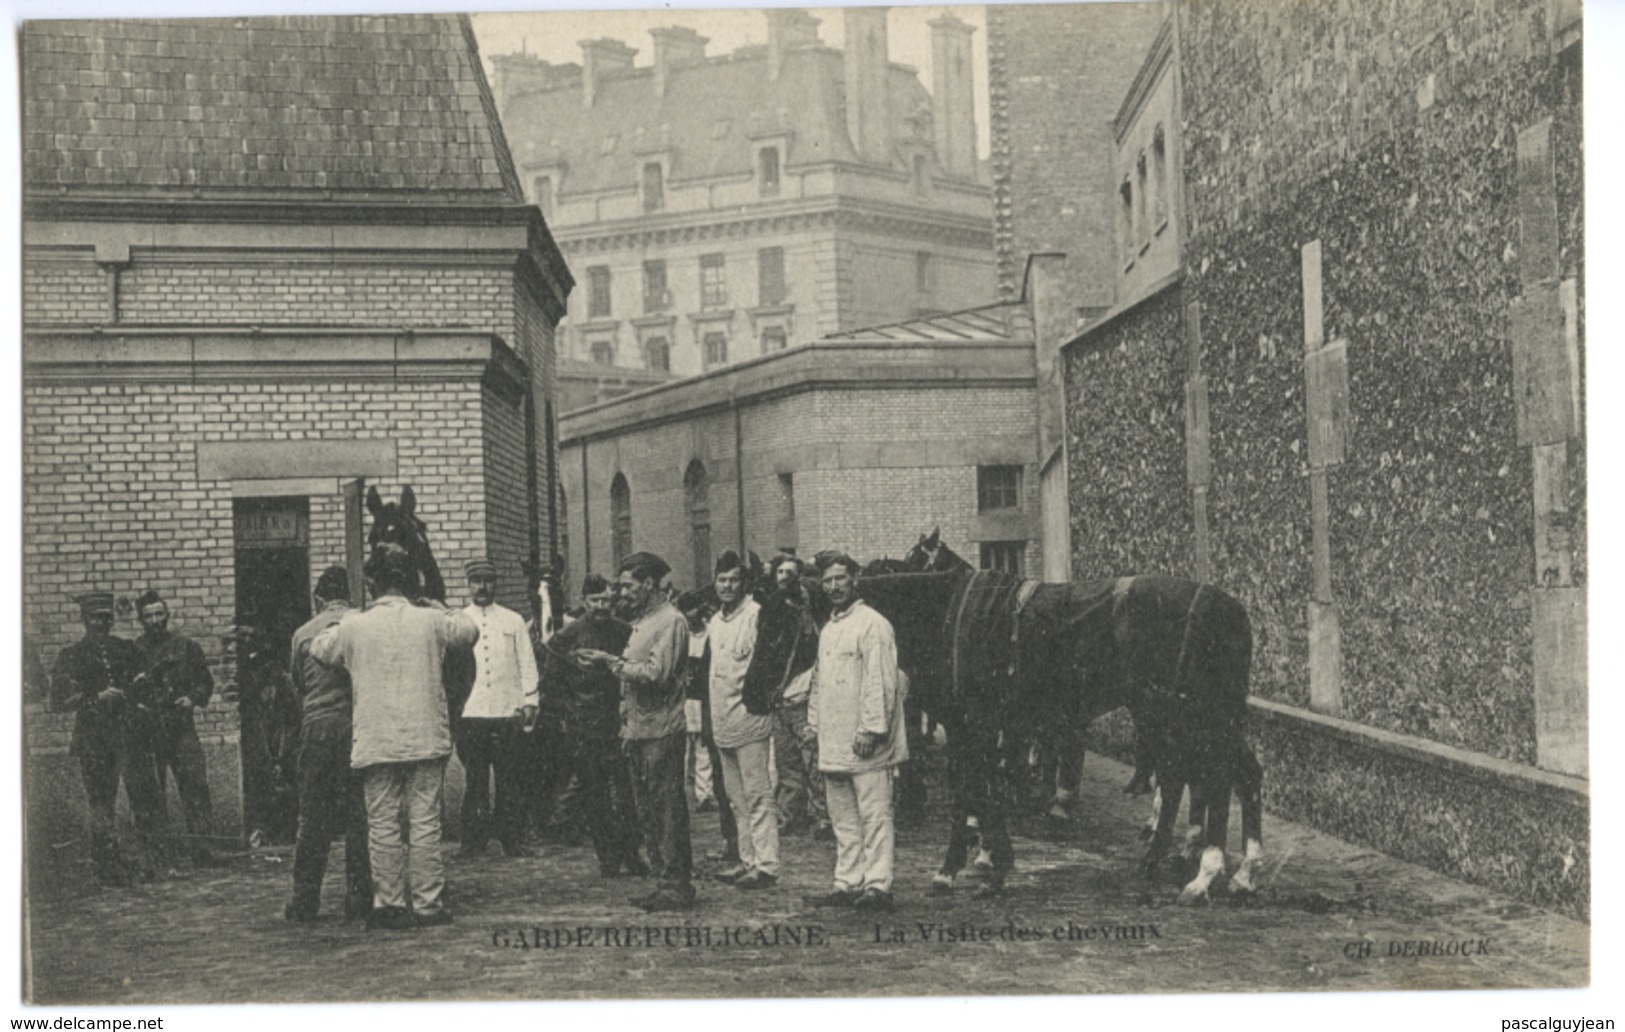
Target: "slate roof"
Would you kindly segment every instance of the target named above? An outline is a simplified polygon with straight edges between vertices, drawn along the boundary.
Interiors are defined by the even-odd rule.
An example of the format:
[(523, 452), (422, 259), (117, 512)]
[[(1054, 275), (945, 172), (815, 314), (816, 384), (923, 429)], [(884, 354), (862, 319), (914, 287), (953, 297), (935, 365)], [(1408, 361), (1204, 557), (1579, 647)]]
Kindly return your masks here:
[(436, 201), (523, 202), (467, 17), (429, 15), (160, 20), (32, 21), (22, 29), (25, 191), (88, 195), (140, 193), (259, 197), (323, 190), (345, 198), (433, 194)]
[(992, 304), (970, 309), (826, 335), (819, 340), (858, 343), (896, 343), (949, 342), (978, 343), (1031, 340), (1033, 332), (1030, 314), (1026, 305), (1019, 302), (997, 302)]
[[(778, 81), (769, 80), (766, 46), (757, 46), (673, 68), (664, 98), (655, 97), (653, 68), (641, 68), (608, 76), (600, 83), (592, 109), (584, 106), (580, 84), (520, 95), (507, 102), (502, 113), (520, 168), (562, 163), (566, 166), (562, 190), (573, 193), (635, 188), (641, 164), (638, 153), (671, 148), (671, 179), (753, 174), (753, 135), (791, 131), (786, 166), (835, 160), (858, 163), (845, 129), (842, 52), (818, 45), (789, 50)], [(910, 137), (907, 118), (930, 110), (930, 96), (912, 70), (893, 65), (890, 78), (894, 139)]]

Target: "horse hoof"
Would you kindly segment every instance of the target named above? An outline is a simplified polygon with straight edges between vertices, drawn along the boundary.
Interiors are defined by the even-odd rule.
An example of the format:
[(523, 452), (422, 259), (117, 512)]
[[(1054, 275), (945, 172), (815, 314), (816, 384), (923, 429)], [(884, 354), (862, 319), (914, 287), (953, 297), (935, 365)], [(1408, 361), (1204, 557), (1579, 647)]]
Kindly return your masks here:
[(1197, 889), (1187, 886), (1179, 895), (1177, 903), (1182, 906), (1193, 906), (1209, 900), (1206, 888)]
[(928, 891), (929, 895), (941, 897), (952, 895), (954, 883), (951, 877), (939, 874), (934, 876)]

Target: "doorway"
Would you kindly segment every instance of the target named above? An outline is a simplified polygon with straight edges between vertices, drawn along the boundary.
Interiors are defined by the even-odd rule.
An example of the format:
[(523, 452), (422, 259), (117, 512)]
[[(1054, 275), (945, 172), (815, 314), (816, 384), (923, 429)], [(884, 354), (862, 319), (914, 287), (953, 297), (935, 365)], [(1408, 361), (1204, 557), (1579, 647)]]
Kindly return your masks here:
[(238, 498), (234, 502), (236, 624), (234, 666), (240, 720), (245, 822), (251, 845), (290, 842), (295, 834), (297, 814), (293, 756), (300, 722), (300, 708), (287, 675), (292, 633), (311, 617), (309, 569), (309, 499), (302, 497)]

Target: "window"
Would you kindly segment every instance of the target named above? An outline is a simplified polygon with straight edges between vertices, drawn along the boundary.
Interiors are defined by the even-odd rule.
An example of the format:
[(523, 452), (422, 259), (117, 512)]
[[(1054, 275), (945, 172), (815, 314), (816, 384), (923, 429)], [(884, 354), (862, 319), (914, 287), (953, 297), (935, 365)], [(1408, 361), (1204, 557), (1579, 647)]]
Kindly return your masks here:
[[(568, 527), (569, 523), (567, 497), (564, 485), (560, 483), (558, 489), (556, 517), (556, 525), (559, 556), (567, 558), (570, 554)], [(561, 584), (570, 584), (566, 569), (558, 570)]]
[(703, 339), (705, 363), (707, 368), (725, 365), (727, 361), (727, 335), (722, 332), (711, 332), (705, 334)]
[(1159, 124), (1154, 129), (1152, 148), (1155, 194), (1153, 206), (1155, 223), (1159, 228), (1169, 219), (1169, 204), (1167, 190), (1167, 166), (1165, 133), (1163, 126)]
[(782, 304), (786, 295), (784, 257), (783, 247), (762, 248), (758, 252), (759, 286), (759, 305), (766, 306)]
[(597, 266), (588, 268), (588, 319), (608, 318), (612, 315), (611, 296), (611, 276), (609, 268), (604, 266)]
[(650, 260), (643, 263), (643, 306), (645, 314), (653, 314), (665, 311), (671, 301), (667, 285), (667, 272), (665, 260)]
[(1024, 556), (1026, 541), (1009, 541), (1007, 542), (982, 542), (980, 548), (980, 569), (1019, 575), (1024, 572)]
[(918, 293), (927, 293), (931, 291), (933, 286), (933, 270), (932, 255), (928, 252), (917, 252), (915, 257), (916, 289)]
[(612, 554), (613, 565), (618, 567), (621, 561), (632, 552), (632, 525), (629, 484), (623, 474), (617, 473), (612, 482), (610, 490), (611, 510)]
[(704, 465), (696, 458), (688, 465), (684, 480), (685, 502), (689, 518), (691, 545), (695, 574), (694, 585), (698, 586), (710, 583), (713, 577), (708, 500), (708, 483)]
[(551, 176), (536, 176), (533, 181), (533, 194), (535, 202), (545, 218), (550, 218), (553, 214), (553, 189)]
[(781, 519), (788, 521), (796, 519), (794, 484), (794, 473), (778, 473), (778, 480), (780, 496), (780, 509)]
[(780, 187), (780, 162), (778, 149), (774, 147), (765, 147), (760, 149), (758, 154), (759, 186), (762, 195), (777, 195)]
[(1136, 181), (1137, 193), (1135, 213), (1136, 238), (1139, 243), (1144, 244), (1149, 240), (1149, 224), (1146, 200), (1148, 183), (1147, 160), (1145, 153), (1141, 152), (1136, 163)]
[(1124, 263), (1125, 267), (1133, 263), (1134, 246), (1133, 190), (1129, 176), (1125, 176), (1119, 188), (1120, 202), (1118, 216), (1118, 228)]
[(728, 298), (726, 278), (725, 257), (720, 252), (701, 256), (701, 291), (703, 308), (713, 308), (726, 306)]
[(591, 360), (595, 365), (614, 366), (614, 346), (612, 341), (607, 339), (599, 339), (591, 342), (590, 351)]
[(1018, 465), (978, 466), (978, 510), (982, 512), (1020, 508), (1022, 468)]
[(645, 363), (647, 369), (663, 372), (670, 372), (670, 348), (668, 340), (664, 337), (655, 337), (648, 340), (645, 344)]
[(659, 162), (648, 162), (643, 165), (642, 172), (643, 207), (645, 213), (661, 211), (664, 206), (663, 167)]
[(912, 164), (914, 192), (919, 196), (925, 196), (928, 191), (929, 178), (928, 173), (928, 163), (925, 155), (915, 155)]
[(761, 337), (761, 353), (768, 354), (785, 350), (787, 346), (787, 333), (783, 327), (771, 326), (763, 329)]

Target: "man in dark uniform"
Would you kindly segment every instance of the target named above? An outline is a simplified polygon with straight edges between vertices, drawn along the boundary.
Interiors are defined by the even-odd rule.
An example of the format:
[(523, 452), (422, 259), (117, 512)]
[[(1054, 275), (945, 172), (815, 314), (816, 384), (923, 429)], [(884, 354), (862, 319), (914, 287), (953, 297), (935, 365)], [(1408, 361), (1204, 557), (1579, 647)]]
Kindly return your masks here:
[(114, 621), (114, 596), (109, 592), (92, 592), (77, 597), (86, 634), (82, 640), (61, 650), (51, 678), (52, 710), (77, 713), (69, 751), (79, 762), (90, 811), (91, 852), (99, 877), (107, 884), (126, 884), (129, 880), (115, 833), (115, 807), (121, 779), (134, 821), (138, 847), (137, 869), (143, 877), (152, 877), (161, 850), (165, 816), (152, 747), (153, 727), (152, 701), (146, 678), (141, 673), (141, 655), (134, 644), (111, 634)]
[(204, 754), (195, 729), (193, 711), (209, 704), (215, 685), (201, 648), (194, 641), (168, 631), (170, 615), (166, 602), (151, 589), (138, 598), (137, 609), (144, 630), (136, 643), (153, 700), (155, 736), (154, 747), (159, 792), (172, 772), (181, 802), (190, 855), (196, 865), (212, 864), (212, 809)]
[(614, 592), (602, 574), (587, 574), (582, 587), (585, 615), (551, 637), (545, 645), (542, 684), (551, 708), (560, 713), (566, 777), (573, 776), (579, 783), (578, 803), (604, 877), (615, 877), (623, 872), (641, 876), (649, 870), (638, 854), (641, 843), (628, 768), (620, 747), (620, 682), (606, 669), (575, 661), (572, 650), (590, 648), (617, 655), (624, 651), (632, 629), (613, 616)]
[(365, 917), (370, 913), (373, 896), (369, 862), (366, 813), (360, 773), (351, 769), (352, 702), (350, 679), (344, 668), (325, 665), (309, 655), (311, 643), (323, 630), (338, 623), (349, 610), (349, 580), (345, 567), (335, 565), (325, 569), (314, 591), (317, 614), (294, 633), (290, 655), (290, 679), (303, 710), (298, 759), (299, 808), (293, 870), (293, 898), (283, 912), (287, 920), (299, 923), (315, 920), (331, 842), (342, 829), (345, 840), (346, 917)]

